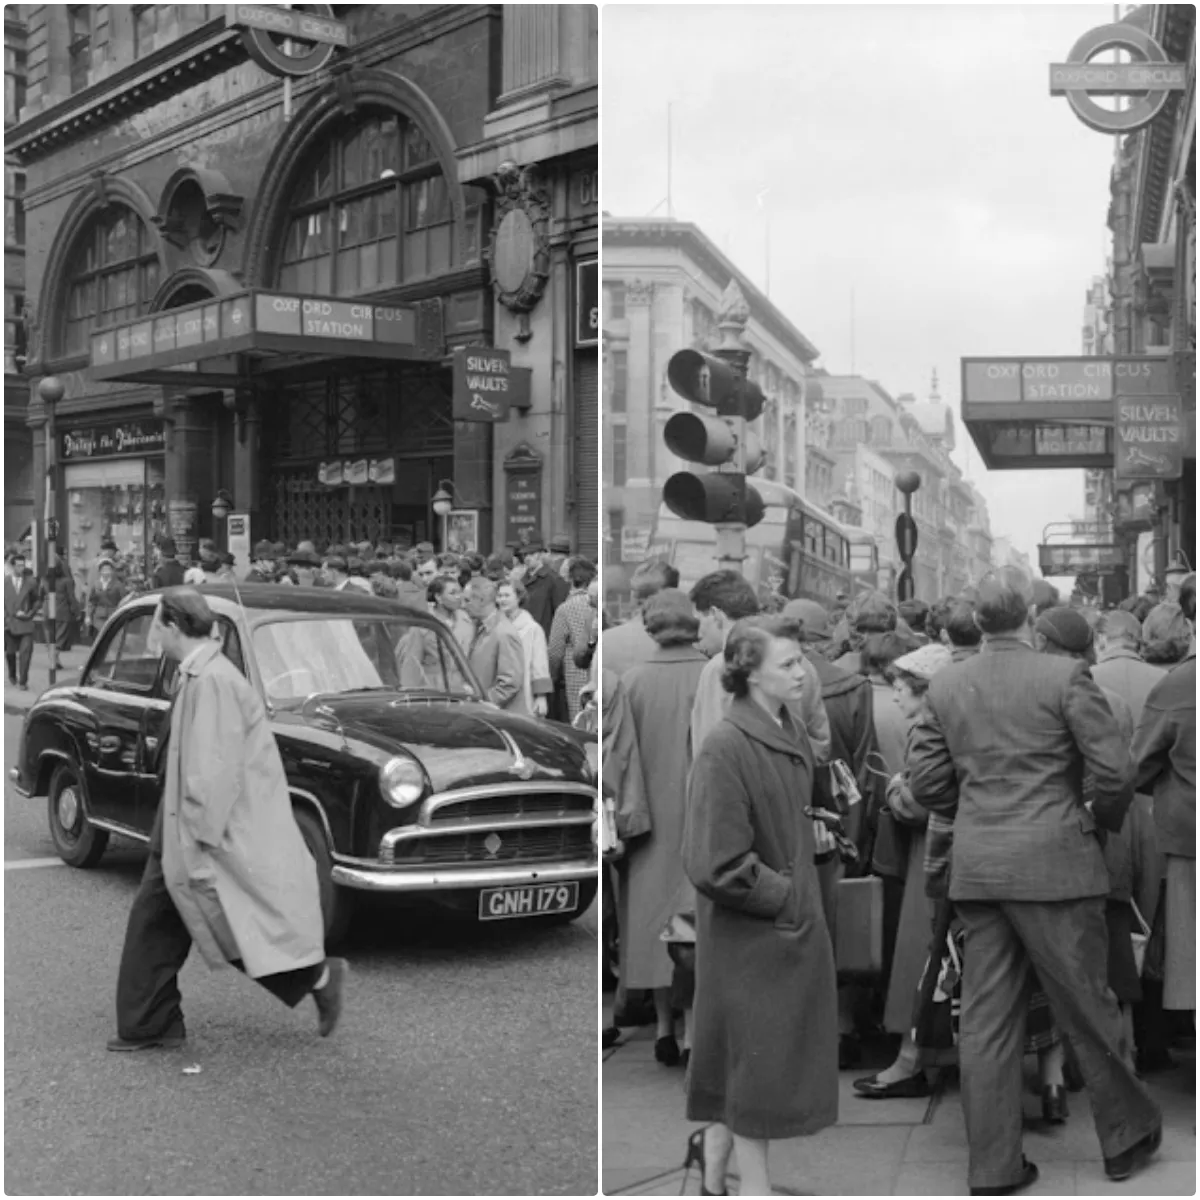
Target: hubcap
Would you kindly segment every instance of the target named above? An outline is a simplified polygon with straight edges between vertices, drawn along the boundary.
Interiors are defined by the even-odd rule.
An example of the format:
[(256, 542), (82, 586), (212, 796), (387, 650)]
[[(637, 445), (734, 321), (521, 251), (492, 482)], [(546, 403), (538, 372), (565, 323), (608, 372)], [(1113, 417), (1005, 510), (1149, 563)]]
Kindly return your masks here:
[(60, 794), (58, 802), (58, 815), (60, 824), (66, 831), (73, 831), (79, 818), (79, 801), (75, 787), (66, 787)]

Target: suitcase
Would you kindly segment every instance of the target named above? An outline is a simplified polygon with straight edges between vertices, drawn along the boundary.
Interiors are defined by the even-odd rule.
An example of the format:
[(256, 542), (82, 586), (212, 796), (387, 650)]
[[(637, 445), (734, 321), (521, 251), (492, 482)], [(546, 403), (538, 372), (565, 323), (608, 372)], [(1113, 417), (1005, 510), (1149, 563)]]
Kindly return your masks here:
[(841, 879), (838, 884), (835, 943), (835, 959), (838, 976), (880, 975), (883, 968), (883, 920), (884, 886), (882, 878), (874, 876)]

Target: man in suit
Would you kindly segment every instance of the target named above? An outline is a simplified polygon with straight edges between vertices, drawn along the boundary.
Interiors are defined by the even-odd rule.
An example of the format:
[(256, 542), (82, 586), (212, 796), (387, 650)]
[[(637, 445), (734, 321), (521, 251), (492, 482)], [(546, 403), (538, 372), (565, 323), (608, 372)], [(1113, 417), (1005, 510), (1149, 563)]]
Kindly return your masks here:
[[(1030, 630), (1031, 587), (1023, 573), (1006, 568), (983, 579), (975, 617), (987, 640), (979, 655), (948, 667), (931, 681), (925, 713), (914, 726), (908, 761), (913, 799), (932, 812), (955, 817), (949, 896), (966, 931), (960, 1041), (963, 1104), (968, 1136), (970, 1194), (1006, 1194), (1035, 1183), (1039, 1172), (1021, 1155), (1023, 1025), (1033, 969), (1050, 999), (1056, 1021), (1073, 1045), (1091, 1100), (1108, 1178), (1126, 1180), (1161, 1143), (1162, 1115), (1122, 1053), (1120, 1013), (1107, 983), (1108, 941), (1104, 907), (1110, 883), (1096, 826), (1119, 831), (1133, 794), (1129, 749), (1103, 694), (1082, 661), (1035, 653)], [(1082, 785), (1085, 768), (1093, 778), (1093, 800), (1085, 808)]]
[[(488, 700), (500, 707), (520, 713), (526, 713), (523, 696), (524, 658), (519, 636), (496, 606), (496, 584), (483, 578), (470, 579), (464, 594), (467, 615), (473, 626), (469, 645), (465, 647), (470, 664)], [(456, 581), (446, 581), (450, 588), (457, 587)]]
[(631, 586), (636, 607), (632, 616), (622, 624), (603, 631), (603, 651), (605, 670), (611, 670), (618, 679), (635, 666), (642, 664), (657, 648), (656, 643), (645, 631), (642, 613), (646, 603), (665, 588), (677, 588), (679, 584), (679, 573), (674, 567), (660, 559), (651, 559), (639, 565), (631, 578)]
[(21, 690), (28, 690), (28, 675), (32, 655), (35, 625), (33, 617), (39, 598), (38, 586), (31, 573), (27, 573), (25, 556), (17, 551), (8, 556), (9, 573), (5, 583), (5, 653), (9, 683), (17, 685)]
[(157, 590), (184, 584), (184, 567), (178, 562), (176, 545), (173, 539), (168, 537), (161, 540), (156, 544), (157, 565), (152, 577), (152, 586)]

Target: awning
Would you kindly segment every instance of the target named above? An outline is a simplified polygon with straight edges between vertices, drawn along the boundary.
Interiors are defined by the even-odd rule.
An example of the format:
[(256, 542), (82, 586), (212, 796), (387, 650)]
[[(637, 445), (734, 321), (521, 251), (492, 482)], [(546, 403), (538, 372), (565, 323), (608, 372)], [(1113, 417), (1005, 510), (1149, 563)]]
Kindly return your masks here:
[(194, 389), (210, 385), (217, 388), (235, 387), (257, 377), (294, 367), (303, 360), (340, 359), (441, 361), (442, 333), (420, 328), (422, 313), (415, 305), (398, 304), (384, 305), (328, 297), (287, 294), (250, 289), (242, 292), (164, 311), (95, 332), (91, 337), (90, 369), (95, 380), (117, 380)]

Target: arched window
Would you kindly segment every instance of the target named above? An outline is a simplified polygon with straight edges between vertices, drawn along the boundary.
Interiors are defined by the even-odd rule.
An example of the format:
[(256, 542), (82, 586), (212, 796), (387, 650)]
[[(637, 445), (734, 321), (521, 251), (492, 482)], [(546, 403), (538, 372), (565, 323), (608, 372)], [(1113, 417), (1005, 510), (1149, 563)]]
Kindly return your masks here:
[(91, 330), (134, 318), (146, 312), (159, 284), (159, 263), (152, 239), (139, 216), (133, 210), (118, 204), (110, 204), (85, 230), (77, 240), (68, 260), (68, 280), (63, 335), (63, 351), (67, 354), (87, 353)]
[(354, 295), (446, 272), (453, 264), (453, 212), (448, 186), (431, 143), (417, 125), (397, 115), (376, 115), (337, 131), (306, 164), (294, 186), (278, 274), (279, 287), (303, 293)]

